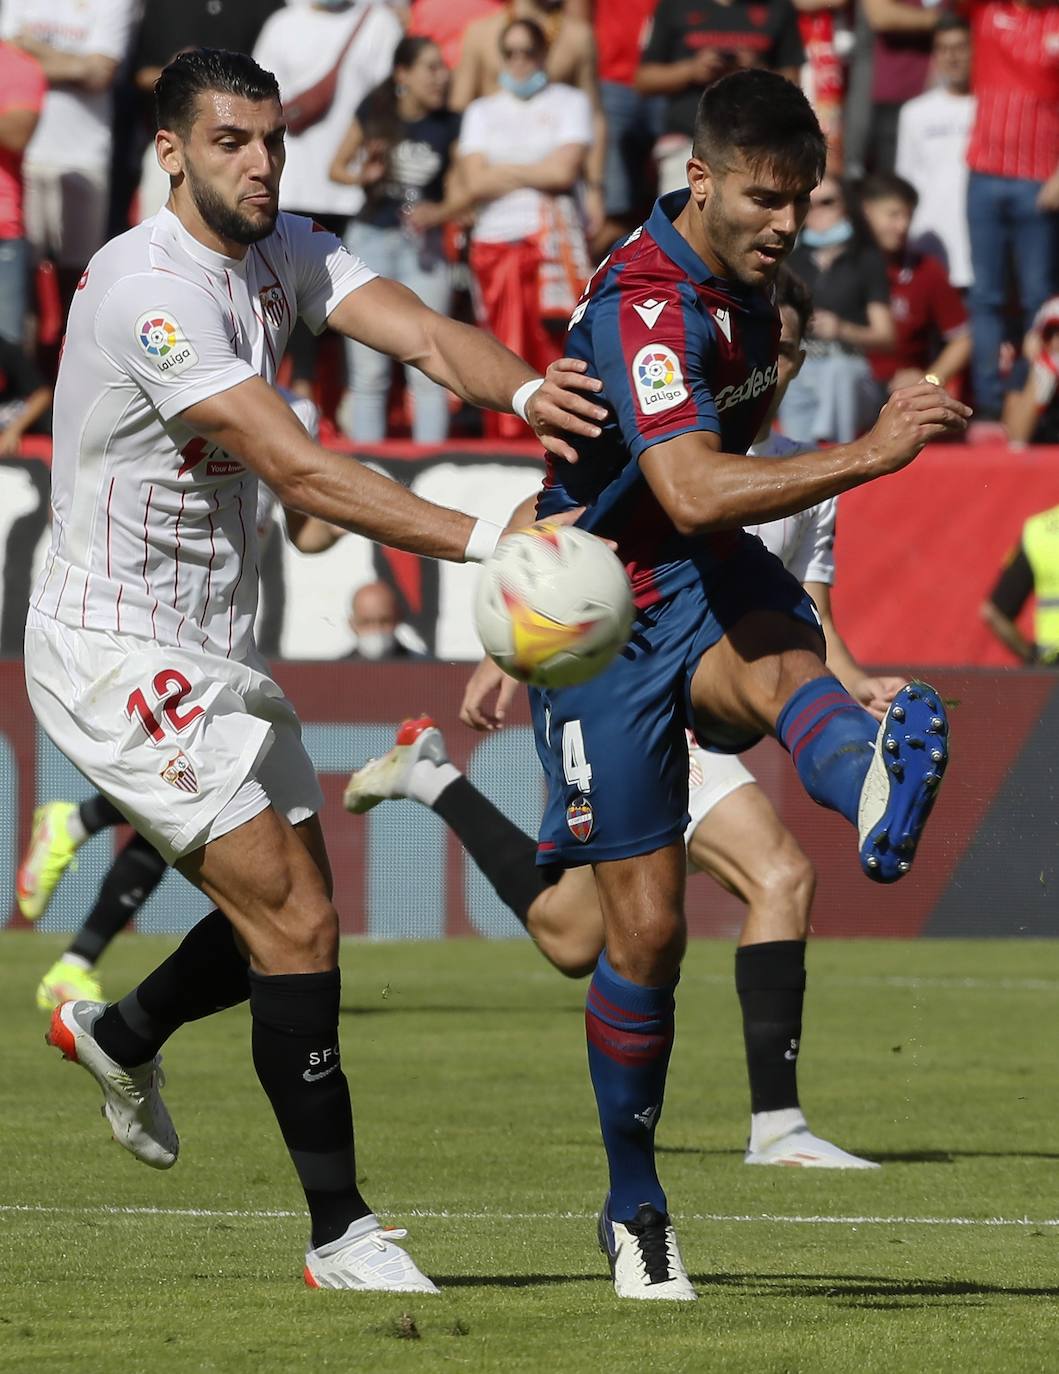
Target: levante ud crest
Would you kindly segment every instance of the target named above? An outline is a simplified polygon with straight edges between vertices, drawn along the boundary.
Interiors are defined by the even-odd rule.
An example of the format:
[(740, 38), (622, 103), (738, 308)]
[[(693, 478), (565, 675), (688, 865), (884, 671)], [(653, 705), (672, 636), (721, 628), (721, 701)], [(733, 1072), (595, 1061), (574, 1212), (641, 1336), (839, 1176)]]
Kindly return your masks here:
[(594, 818), (592, 807), (588, 800), (582, 795), (568, 806), (566, 813), (566, 819), (568, 827), (575, 838), (582, 843), (587, 842), (593, 832)]

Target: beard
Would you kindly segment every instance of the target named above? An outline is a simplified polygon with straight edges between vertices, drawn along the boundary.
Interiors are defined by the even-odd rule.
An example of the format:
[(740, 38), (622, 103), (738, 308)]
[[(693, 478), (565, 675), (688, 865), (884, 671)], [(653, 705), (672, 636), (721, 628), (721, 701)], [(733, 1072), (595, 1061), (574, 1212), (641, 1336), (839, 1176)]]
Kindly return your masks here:
[(185, 174), (191, 198), (204, 222), (218, 236), (243, 245), (248, 246), (269, 236), (274, 231), (278, 215), (278, 205), (264, 222), (252, 220), (237, 209), (224, 203), (214, 188), (195, 174), (190, 164), (185, 161)]

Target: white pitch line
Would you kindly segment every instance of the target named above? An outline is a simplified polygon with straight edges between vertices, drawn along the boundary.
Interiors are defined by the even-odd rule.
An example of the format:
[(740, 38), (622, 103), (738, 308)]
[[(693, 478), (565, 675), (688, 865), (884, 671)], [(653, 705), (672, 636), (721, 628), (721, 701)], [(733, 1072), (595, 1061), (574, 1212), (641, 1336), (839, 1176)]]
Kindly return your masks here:
[[(754, 1224), (843, 1225), (903, 1225), (989, 1227), (1059, 1227), (1059, 1218), (1001, 1218), (828, 1215), (744, 1214), (681, 1213), (678, 1218), (683, 1221)], [(307, 1212), (290, 1210), (179, 1208), (103, 1205), (92, 1207), (65, 1207), (37, 1204), (13, 1204), (0, 1204), (0, 1213), (79, 1215), (86, 1216), (174, 1217), (260, 1220), (306, 1218)], [(595, 1221), (596, 1213), (567, 1211), (551, 1213), (434, 1210), (392, 1207), (387, 1209), (388, 1214), (418, 1219), (464, 1221)]]
[[(1020, 991), (1059, 992), (1059, 981), (1033, 978), (925, 977), (910, 975), (880, 975), (848, 976), (813, 973), (814, 986), (836, 988), (892, 988), (912, 990), (943, 990)], [(718, 974), (697, 974), (693, 972), (684, 974), (685, 982), (692, 984), (696, 982), (728, 986), (732, 981), (731, 976)]]

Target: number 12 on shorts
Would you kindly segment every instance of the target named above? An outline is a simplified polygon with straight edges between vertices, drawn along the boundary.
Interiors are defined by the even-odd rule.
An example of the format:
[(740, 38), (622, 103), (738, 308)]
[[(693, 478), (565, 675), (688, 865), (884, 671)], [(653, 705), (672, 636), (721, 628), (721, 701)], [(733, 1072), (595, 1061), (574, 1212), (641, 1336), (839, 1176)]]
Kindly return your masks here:
[(592, 769), (586, 755), (581, 722), (578, 718), (567, 722), (563, 725), (562, 744), (563, 767), (566, 783), (587, 794), (591, 789)]
[(203, 708), (197, 705), (182, 714), (179, 709), (181, 703), (192, 690), (192, 685), (183, 673), (170, 667), (157, 673), (152, 681), (152, 687), (158, 706), (151, 708), (142, 689), (136, 688), (127, 699), (125, 713), (129, 720), (138, 719), (147, 736), (157, 743), (164, 741), (165, 734), (158, 718), (160, 713), (176, 733), (181, 733), (199, 716), (203, 714)]

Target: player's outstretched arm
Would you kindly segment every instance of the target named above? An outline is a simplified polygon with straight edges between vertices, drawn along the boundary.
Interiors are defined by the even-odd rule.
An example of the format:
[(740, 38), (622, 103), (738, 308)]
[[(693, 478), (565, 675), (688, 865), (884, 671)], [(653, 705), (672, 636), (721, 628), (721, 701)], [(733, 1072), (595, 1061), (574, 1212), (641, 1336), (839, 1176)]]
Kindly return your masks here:
[(859, 485), (907, 466), (930, 441), (964, 431), (972, 411), (937, 385), (921, 383), (893, 393), (870, 432), (852, 443), (789, 457), (771, 459), (720, 452), (720, 436), (706, 431), (692, 431), (650, 447), (640, 457), (640, 466), (653, 493), (679, 532), (689, 536), (782, 518)]
[(516, 394), (533, 382), (541, 383), (524, 402), (526, 420), (547, 450), (568, 461), (577, 461), (577, 451), (562, 437), (564, 433), (596, 438), (607, 412), (591, 398), (602, 384), (588, 374), (585, 362), (566, 358), (551, 365), (543, 382), (527, 364), (487, 332), (457, 322), (428, 308), (412, 291), (389, 279), (377, 278), (344, 297), (328, 318), (329, 327), (413, 367), (478, 407), (512, 413)]
[(344, 455), (329, 451), (315, 443), (274, 389), (255, 376), (182, 411), (181, 419), (198, 433), (250, 467), (270, 486), (283, 506), (377, 540), (392, 547), (447, 561), (478, 561), (491, 553), (501, 532), (499, 527), (419, 498), (398, 483)]

